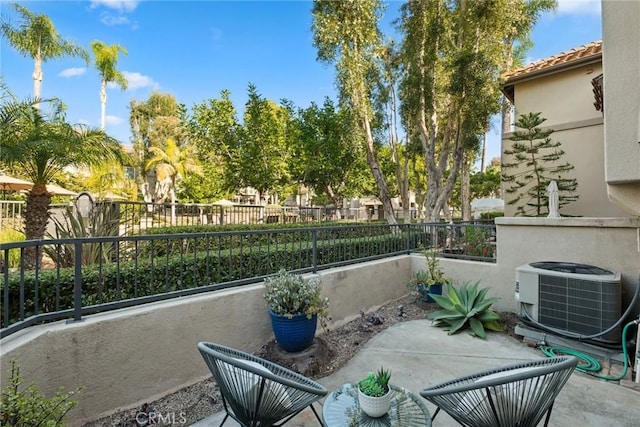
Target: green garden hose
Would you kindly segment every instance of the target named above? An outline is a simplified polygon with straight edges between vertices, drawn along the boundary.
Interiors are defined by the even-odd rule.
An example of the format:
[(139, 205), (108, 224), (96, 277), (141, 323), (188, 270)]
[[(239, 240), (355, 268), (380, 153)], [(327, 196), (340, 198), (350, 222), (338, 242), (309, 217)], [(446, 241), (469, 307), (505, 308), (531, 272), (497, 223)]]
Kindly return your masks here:
[(549, 357), (553, 357), (563, 355), (569, 355), (574, 356), (580, 360), (575, 370), (586, 373), (600, 379), (612, 381), (618, 381), (622, 379), (626, 376), (628, 368), (628, 356), (626, 342), (626, 332), (631, 325), (637, 325), (640, 321), (640, 320), (634, 320), (625, 325), (622, 332), (622, 345), (624, 361), (623, 364), (623, 371), (619, 376), (613, 377), (597, 374), (601, 369), (601, 364), (594, 358), (584, 353), (579, 352), (575, 350), (565, 348), (545, 346), (540, 346), (540, 350)]

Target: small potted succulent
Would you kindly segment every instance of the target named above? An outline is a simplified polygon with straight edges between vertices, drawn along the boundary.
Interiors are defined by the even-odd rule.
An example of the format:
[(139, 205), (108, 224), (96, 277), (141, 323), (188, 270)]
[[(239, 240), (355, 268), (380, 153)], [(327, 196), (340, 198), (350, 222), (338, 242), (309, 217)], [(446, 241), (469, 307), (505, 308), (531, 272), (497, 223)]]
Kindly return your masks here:
[(329, 315), (329, 303), (327, 298), (321, 296), (320, 280), (308, 280), (299, 275), (280, 270), (277, 275), (267, 278), (264, 282), (266, 291), (264, 296), (272, 322), (272, 328), (278, 345), (287, 352), (300, 352), (311, 345), (315, 336), (318, 320), (325, 329)]
[(451, 280), (445, 277), (443, 271), (440, 266), (436, 251), (432, 249), (422, 249), (422, 252), (426, 259), (427, 263), (427, 269), (421, 269), (415, 272), (412, 277), (406, 284), (412, 290), (419, 293), (423, 300), (427, 302), (434, 302), (429, 294), (441, 295), (443, 286), (451, 283)]
[(369, 416), (375, 418), (385, 415), (389, 410), (391, 406), (391, 401), (392, 395), (389, 383), (391, 375), (390, 371), (386, 370), (382, 367), (375, 373), (371, 372), (365, 377), (358, 382), (358, 398), (360, 407), (363, 412)]

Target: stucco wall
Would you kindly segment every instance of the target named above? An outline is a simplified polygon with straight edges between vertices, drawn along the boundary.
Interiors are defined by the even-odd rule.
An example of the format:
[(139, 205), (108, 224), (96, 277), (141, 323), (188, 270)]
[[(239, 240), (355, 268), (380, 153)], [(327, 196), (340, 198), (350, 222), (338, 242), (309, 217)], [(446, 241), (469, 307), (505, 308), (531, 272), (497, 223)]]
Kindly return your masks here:
[[(440, 263), (447, 276), (459, 282), (474, 282), (479, 280), (481, 287), (492, 287), (488, 295), (501, 298), (494, 306), (497, 310), (517, 312), (514, 296), (515, 286), (515, 269), (522, 265), (539, 261), (564, 261), (593, 265), (621, 273), (623, 284), (623, 307), (627, 306), (640, 279), (640, 220), (628, 218), (563, 218), (559, 219), (502, 217), (496, 219), (497, 226), (497, 260), (496, 264), (440, 258)], [(411, 267), (413, 271), (426, 267), (424, 256), (411, 254)], [(633, 313), (640, 314), (640, 300)]]
[[(0, 371), (4, 377), (12, 357), (18, 361), (27, 382), (36, 382), (43, 393), (52, 395), (61, 385), (70, 390), (80, 386), (85, 387), (76, 397), (79, 404), (69, 415), (70, 424), (78, 424), (83, 420), (94, 419), (121, 408), (135, 407), (207, 377), (208, 371), (196, 347), (199, 341), (210, 341), (253, 352), (257, 350), (272, 337), (270, 321), (265, 308), (262, 284), (238, 288), (90, 316), (77, 323), (58, 322), (28, 329), (3, 339)], [(410, 275), (409, 257), (395, 257), (326, 271), (319, 274), (323, 282), (323, 294), (330, 298), (331, 328), (358, 317), (360, 308), (369, 311), (408, 292), (404, 284)]]
[(640, 215), (640, 96), (640, 33), (640, 1), (602, 1), (603, 29), (604, 94), (605, 118), (606, 181), (609, 185), (610, 198), (634, 216)]
[[(594, 108), (591, 80), (602, 72), (601, 63), (594, 63), (516, 84), (515, 89), (515, 97), (517, 113), (541, 112), (542, 117), (547, 119), (543, 124), (543, 128), (551, 128), (555, 130), (551, 136), (552, 140), (561, 142), (561, 148), (565, 153), (561, 161), (571, 163), (575, 168), (565, 176), (577, 179), (579, 199), (563, 207), (560, 211), (562, 215), (593, 217), (624, 217), (630, 215), (609, 200), (605, 179), (604, 136), (604, 130), (602, 113)], [(505, 193), (505, 216), (514, 216), (516, 207), (507, 203), (514, 197)], [(508, 139), (512, 134), (506, 133), (503, 140), (503, 150), (510, 147), (513, 142)], [(511, 156), (503, 155), (503, 162), (512, 162)]]
[(542, 116), (546, 118), (545, 126), (554, 126), (596, 118), (602, 118), (602, 113), (593, 107), (594, 97), (592, 90), (591, 80), (602, 72), (602, 64), (598, 62), (559, 72), (554, 74), (542, 76), (532, 80), (522, 82), (515, 85), (515, 103), (517, 115), (533, 112), (542, 112)]
[[(569, 216), (602, 217), (625, 217), (629, 214), (618, 207), (609, 200), (604, 175), (604, 152), (602, 144), (603, 136), (603, 126), (601, 122), (584, 122), (566, 125), (557, 130), (551, 135), (552, 140), (561, 142), (561, 149), (566, 152), (561, 160), (572, 164), (575, 168), (564, 176), (577, 179), (579, 199), (562, 207), (559, 213)], [(513, 197), (505, 193), (505, 216), (515, 216), (516, 206), (507, 204)], [(511, 162), (511, 157), (503, 154), (503, 161)], [(504, 146), (509, 147), (512, 142), (505, 139)], [(505, 134), (506, 139), (512, 134)]]

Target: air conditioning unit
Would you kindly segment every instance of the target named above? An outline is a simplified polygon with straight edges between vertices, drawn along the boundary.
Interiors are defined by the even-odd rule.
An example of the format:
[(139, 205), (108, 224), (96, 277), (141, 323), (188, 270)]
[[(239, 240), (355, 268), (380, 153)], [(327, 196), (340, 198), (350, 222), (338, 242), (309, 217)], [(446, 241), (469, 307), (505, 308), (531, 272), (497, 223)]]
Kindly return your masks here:
[[(534, 320), (542, 325), (561, 331), (582, 336), (590, 336), (606, 330), (618, 321), (621, 315), (621, 296), (622, 288), (620, 274), (589, 265), (564, 262), (537, 262), (516, 267), (515, 299), (521, 316), (526, 312)], [(616, 344), (621, 341), (621, 328), (618, 327), (608, 333), (593, 340)]]

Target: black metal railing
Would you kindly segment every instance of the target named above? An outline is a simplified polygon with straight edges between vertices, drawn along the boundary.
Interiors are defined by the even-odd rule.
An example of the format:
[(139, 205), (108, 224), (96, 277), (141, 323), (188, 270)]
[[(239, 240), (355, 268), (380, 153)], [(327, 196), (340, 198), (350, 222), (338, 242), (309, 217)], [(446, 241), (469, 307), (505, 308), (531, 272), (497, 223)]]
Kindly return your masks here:
[(418, 251), (422, 248), (436, 248), (442, 256), (492, 262), (495, 258), (495, 225), (425, 223), (390, 226), (380, 224), (274, 229), (178, 234), (115, 236), (75, 239), (53, 239), (0, 244), (2, 278), (1, 338), (36, 323), (67, 318), (77, 320), (88, 314), (258, 282), (282, 269), (303, 273)]

